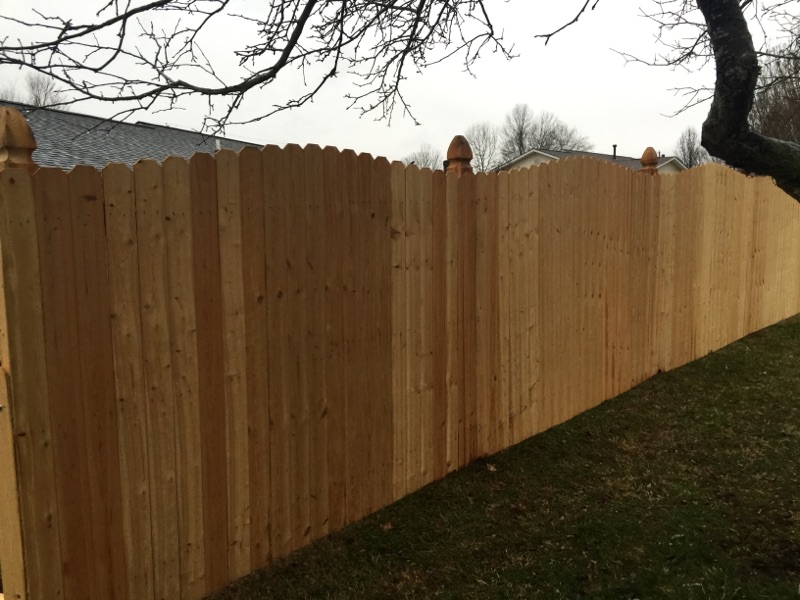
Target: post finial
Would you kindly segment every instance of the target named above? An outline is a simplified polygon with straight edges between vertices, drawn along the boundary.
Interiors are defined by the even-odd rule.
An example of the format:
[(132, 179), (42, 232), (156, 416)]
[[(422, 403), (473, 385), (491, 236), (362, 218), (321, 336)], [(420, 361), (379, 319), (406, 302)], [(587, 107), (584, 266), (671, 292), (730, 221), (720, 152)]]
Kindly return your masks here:
[(36, 170), (37, 166), (33, 160), (32, 155), (37, 146), (33, 133), (24, 116), (16, 109), (9, 107), (0, 107), (0, 171), (12, 167), (24, 168), (30, 171)]
[(456, 135), (451, 142), (447, 151), (447, 167), (446, 172), (453, 172), (459, 175), (473, 172), (470, 163), (473, 157), (473, 154), (468, 140), (462, 135)]
[(653, 147), (647, 147), (641, 158), (642, 169), (640, 170), (643, 172), (654, 174), (658, 172), (657, 165), (658, 167), (658, 156)]

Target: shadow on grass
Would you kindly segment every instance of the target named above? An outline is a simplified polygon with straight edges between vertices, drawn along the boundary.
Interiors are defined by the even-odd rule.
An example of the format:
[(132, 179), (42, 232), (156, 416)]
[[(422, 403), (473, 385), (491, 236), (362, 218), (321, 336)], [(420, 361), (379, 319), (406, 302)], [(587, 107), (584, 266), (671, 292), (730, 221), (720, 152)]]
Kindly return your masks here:
[(797, 598), (800, 592), (800, 318), (793, 318), (742, 340), (678, 370), (659, 375), (623, 395), (568, 422), (437, 482), (381, 511), (209, 596), (207, 600), (243, 600), (313, 598), (567, 598), (571, 599), (676, 598)]

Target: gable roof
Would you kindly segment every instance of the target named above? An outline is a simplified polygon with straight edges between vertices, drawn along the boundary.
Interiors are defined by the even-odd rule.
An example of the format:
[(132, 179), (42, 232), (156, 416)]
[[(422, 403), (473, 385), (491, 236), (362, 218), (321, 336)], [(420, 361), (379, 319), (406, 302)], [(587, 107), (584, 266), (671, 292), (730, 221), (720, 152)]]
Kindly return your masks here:
[[(578, 157), (586, 156), (609, 161), (633, 170), (640, 170), (642, 166), (640, 158), (628, 157), (617, 155), (616, 158), (612, 155), (592, 152), (572, 150), (557, 150), (533, 149), (500, 166), (495, 170), (507, 170), (513, 167), (515, 163), (536, 154), (542, 155), (558, 161), (563, 158)], [(676, 157), (672, 156), (659, 156), (657, 168), (659, 169), (665, 165), (674, 161), (681, 170), (685, 170), (686, 166)]]
[(160, 162), (170, 156), (178, 156), (189, 159), (196, 152), (214, 153), (219, 147), (240, 151), (244, 146), (261, 147), (257, 144), (202, 134), (197, 132), (141, 122), (131, 123), (58, 110), (34, 107), (29, 105), (2, 101), (0, 104), (16, 108), (26, 117), (36, 139), (37, 149), (32, 156), (37, 165), (45, 167), (58, 167), (67, 171), (77, 165), (89, 165), (99, 169), (112, 162), (132, 165), (140, 159), (152, 159)]

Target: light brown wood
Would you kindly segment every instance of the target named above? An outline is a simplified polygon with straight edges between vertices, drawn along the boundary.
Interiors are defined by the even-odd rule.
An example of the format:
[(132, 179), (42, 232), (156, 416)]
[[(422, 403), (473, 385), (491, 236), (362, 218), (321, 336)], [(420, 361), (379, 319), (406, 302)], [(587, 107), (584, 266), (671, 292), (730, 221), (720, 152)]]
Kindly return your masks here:
[(270, 498), (271, 482), (270, 453), (269, 370), (266, 275), (266, 252), (265, 223), (266, 209), (262, 152), (253, 148), (244, 148), (239, 155), (243, 276), (244, 293), (245, 347), (248, 426), (247, 430), (249, 466), (250, 571), (269, 564), (272, 555), (270, 543), (271, 528), (270, 515)]
[(284, 147), (286, 173), (288, 177), (287, 188), (290, 195), (287, 199), (288, 228), (286, 261), (287, 265), (289, 301), (288, 310), (288, 334), (286, 340), (290, 371), (287, 375), (287, 385), (286, 390), (290, 419), (290, 451), (292, 498), (292, 549), (302, 547), (311, 541), (310, 452), (310, 390), (309, 340), (308, 336), (309, 318), (307, 308), (311, 295), (309, 287), (311, 276), (307, 253), (311, 234), (306, 217), (307, 191), (305, 185), (305, 167), (302, 149), (296, 145), (291, 144)]
[(224, 403), (226, 411), (227, 434), (228, 512), (228, 576), (233, 580), (249, 573), (251, 569), (250, 548), (250, 506), (249, 423), (247, 377), (245, 302), (242, 227), (243, 212), (241, 199), (239, 157), (232, 150), (221, 150), (216, 154), (218, 211), (222, 313), (223, 319)]
[(271, 491), (270, 503), (271, 545), (273, 558), (289, 554), (292, 541), (292, 497), (291, 478), (289, 414), (288, 393), (290, 365), (286, 344), (289, 315), (288, 306), (291, 301), (288, 283), (287, 263), (288, 213), (289, 194), (284, 154), (277, 146), (266, 146), (263, 152), (263, 163), (264, 189), (269, 191), (265, 196), (266, 290), (266, 304), (267, 308), (269, 388)]
[(206, 588), (203, 474), (198, 355), (193, 252), (192, 201), (189, 163), (185, 159), (172, 157), (164, 162), (162, 170), (165, 203), (164, 214), (164, 231), (168, 256), (169, 324), (171, 335), (172, 385), (175, 402), (176, 478), (178, 503), (181, 598), (187, 600), (202, 596)]
[(509, 173), (447, 175), (331, 148), (271, 147), (192, 158), (107, 167), (102, 174), (83, 166), (69, 175), (50, 169), (0, 173), (0, 231), (3, 297), (0, 303), (0, 355), (7, 381), (0, 414), (0, 453), (13, 481), (0, 492), (0, 560), (11, 569), (4, 584), (28, 597), (178, 598), (193, 600), (472, 461), (562, 422), (662, 370), (674, 368), (800, 310), (800, 207), (766, 180), (748, 178), (715, 164), (672, 176), (637, 174), (616, 165), (580, 158)]
[(446, 400), (447, 413), (446, 430), (446, 469), (448, 473), (457, 470), (461, 465), (460, 441), (463, 434), (463, 374), (464, 364), (461, 352), (463, 343), (463, 277), (460, 252), (462, 246), (459, 242), (459, 218), (458, 175), (451, 173), (446, 176), (445, 209), (445, 265), (444, 284), (445, 304), (447, 393)]
[(325, 220), (324, 199), (325, 190), (324, 167), (322, 151), (318, 146), (308, 144), (303, 151), (305, 175), (305, 220), (310, 231), (306, 245), (305, 260), (308, 267), (307, 273), (306, 332), (306, 360), (309, 366), (307, 376), (309, 411), (309, 480), (311, 539), (317, 539), (329, 532), (329, 475), (328, 454), (329, 410), (325, 389), (327, 370), (326, 351), (325, 292), (327, 267), (326, 240), (331, 235), (330, 224)]
[(324, 386), (327, 409), (327, 442), (329, 530), (334, 531), (343, 527), (346, 521), (346, 502), (345, 495), (347, 475), (346, 448), (348, 441), (346, 429), (346, 417), (348, 373), (346, 351), (348, 341), (345, 336), (344, 323), (349, 304), (349, 293), (345, 286), (344, 273), (350, 260), (345, 240), (349, 238), (349, 209), (342, 176), (343, 167), (341, 154), (336, 148), (326, 147), (323, 151), (323, 177), (324, 181), (323, 216), (327, 229), (324, 246), (326, 261), (324, 294), (325, 354), (326, 365)]
[(375, 250), (374, 254), (377, 265), (377, 271), (371, 292), (376, 312), (376, 365), (375, 372), (374, 421), (376, 425), (373, 447), (375, 451), (377, 480), (375, 510), (383, 507), (392, 502), (392, 450), (393, 412), (391, 408), (392, 356), (392, 342), (391, 327), (392, 323), (391, 302), (391, 166), (385, 158), (380, 157), (374, 160), (372, 190), (372, 210), (370, 215), (373, 225)]
[(392, 363), (393, 451), (393, 496), (395, 500), (407, 495), (407, 461), (409, 428), (408, 423), (408, 395), (406, 391), (407, 372), (408, 368), (407, 345), (406, 308), (409, 304), (406, 256), (406, 169), (402, 162), (393, 162), (391, 166), (391, 219), (392, 289), (391, 301), (392, 309)]
[(178, 497), (175, 483), (177, 467), (175, 443), (169, 443), (176, 429), (175, 418), (176, 407), (173, 390), (171, 341), (169, 323), (169, 300), (166, 239), (164, 227), (166, 214), (161, 166), (154, 161), (140, 161), (134, 167), (135, 202), (138, 245), (141, 309), (142, 345), (147, 411), (148, 450), (150, 486), (153, 566), (153, 577), (156, 597), (180, 597), (180, 560), (178, 520)]
[(37, 149), (37, 144), (31, 128), (22, 114), (17, 109), (10, 107), (0, 107), (0, 170), (15, 168), (24, 169), (32, 173), (37, 167), (32, 158), (32, 153)]
[[(42, 396), (42, 401), (49, 404), (53, 441), (54, 470), (56, 479), (61, 560), (69, 569), (62, 570), (64, 599), (77, 598), (87, 589), (94, 589), (94, 572), (86, 557), (92, 554), (89, 470), (86, 445), (88, 439), (81, 400), (81, 370), (77, 362), (80, 352), (74, 272), (73, 231), (69, 195), (69, 180), (64, 172), (54, 169), (40, 169), (33, 180), (37, 222), (42, 290), (42, 312), (49, 316), (44, 332), (44, 354), (46, 358), (46, 369), (42, 370), (40, 363), (36, 377), (41, 378), (41, 372), (47, 372), (47, 393)], [(26, 565), (27, 571), (36, 566)]]
[(415, 343), (416, 347), (415, 368), (417, 377), (413, 383), (417, 398), (419, 424), (411, 429), (412, 435), (416, 428), (419, 456), (418, 485), (423, 486), (434, 480), (435, 462), (434, 442), (435, 414), (434, 381), (434, 334), (435, 330), (433, 296), (434, 269), (433, 246), (433, 211), (434, 201), (433, 172), (424, 168), (419, 174), (418, 216), (416, 241), (418, 246), (414, 253), (418, 261), (418, 269), (416, 273), (419, 278), (416, 299), (410, 303), (417, 332)]
[(420, 321), (418, 317), (422, 301), (421, 242), (421, 222), (420, 209), (422, 190), (426, 180), (430, 186), (430, 175), (426, 179), (415, 165), (411, 165), (406, 170), (405, 225), (405, 270), (407, 297), (405, 305), (405, 320), (406, 354), (404, 358), (406, 376), (405, 387), (406, 399), (405, 430), (407, 455), (405, 480), (407, 493), (422, 487), (422, 460), (421, 435), (422, 425), (420, 383), (422, 334)]
[(142, 350), (142, 331), (138, 257), (139, 253), (133, 173), (126, 165), (110, 164), (102, 172), (105, 197), (105, 212), (108, 254), (112, 344), (114, 367), (122, 492), (122, 518), (128, 589), (128, 596), (154, 600), (152, 552), (152, 528), (148, 442), (148, 413)]
[(195, 304), (198, 374), (198, 395), (200, 420), (203, 491), (205, 579), (207, 592), (214, 591), (229, 581), (228, 556), (228, 503), (227, 492), (229, 481), (226, 454), (227, 415), (225, 406), (223, 312), (221, 292), (220, 254), (216, 166), (212, 156), (205, 154), (195, 154), (189, 161), (191, 204), (193, 274), (195, 290), (194, 299)]
[(497, 416), (496, 427), (497, 445), (504, 448), (511, 445), (510, 424), (511, 357), (510, 328), (510, 307), (511, 279), (513, 275), (510, 269), (510, 254), (512, 250), (510, 215), (509, 174), (501, 171), (498, 175), (498, 290), (498, 314), (499, 362), (500, 366)]
[[(433, 198), (431, 210), (432, 230), (431, 253), (433, 280), (431, 285), (433, 357), (433, 420), (432, 429), (433, 477), (438, 480), (448, 473), (447, 459), (448, 437), (448, 410), (447, 333), (447, 300), (445, 292), (447, 288), (447, 246), (446, 241), (447, 213), (446, 192), (447, 180), (444, 172), (436, 171), (432, 174)], [(413, 301), (410, 295), (409, 302)]]
[(345, 517), (347, 524), (354, 521), (362, 515), (363, 490), (359, 481), (363, 473), (362, 426), (360, 422), (360, 410), (359, 401), (363, 402), (363, 379), (360, 342), (363, 346), (363, 338), (358, 337), (363, 323), (363, 310), (359, 298), (357, 284), (358, 271), (361, 267), (359, 261), (363, 259), (358, 253), (363, 251), (357, 237), (363, 234), (363, 226), (360, 217), (359, 187), (360, 166), (358, 156), (351, 150), (344, 150), (341, 155), (342, 172), (340, 181), (345, 224), (341, 243), (348, 259), (342, 267), (342, 288), (345, 294), (343, 320), (343, 332), (345, 359), (347, 365), (345, 411), (345, 436), (348, 442), (345, 449)]
[(3, 377), (0, 419), (0, 448), (4, 481), (0, 507), (4, 514), (0, 518), (0, 558), (2, 562), (4, 589), (9, 598), (57, 597), (64, 594), (61, 570), (52, 568), (54, 560), (58, 565), (63, 557), (59, 541), (62, 528), (58, 491), (57, 460), (53, 448), (56, 432), (52, 426), (49, 401), (55, 391), (50, 389), (50, 379), (42, 375), (47, 373), (44, 289), (38, 293), (44, 273), (41, 266), (42, 232), (37, 216), (39, 207), (31, 179), (24, 170), (8, 169), (0, 173), (0, 234), (2, 241), (2, 343), (0, 356)]

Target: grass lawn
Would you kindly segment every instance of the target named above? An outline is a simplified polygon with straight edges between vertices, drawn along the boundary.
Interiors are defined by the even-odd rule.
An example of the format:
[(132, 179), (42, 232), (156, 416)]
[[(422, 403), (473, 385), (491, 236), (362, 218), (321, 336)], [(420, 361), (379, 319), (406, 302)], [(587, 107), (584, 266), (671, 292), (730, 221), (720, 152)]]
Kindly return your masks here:
[(214, 600), (238, 600), (310, 598), (651, 599), (800, 598), (800, 321), (797, 317), (751, 336), (674, 372), (661, 374), (633, 390), (573, 420), (429, 486), (370, 517), (320, 541), (209, 597)]

